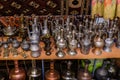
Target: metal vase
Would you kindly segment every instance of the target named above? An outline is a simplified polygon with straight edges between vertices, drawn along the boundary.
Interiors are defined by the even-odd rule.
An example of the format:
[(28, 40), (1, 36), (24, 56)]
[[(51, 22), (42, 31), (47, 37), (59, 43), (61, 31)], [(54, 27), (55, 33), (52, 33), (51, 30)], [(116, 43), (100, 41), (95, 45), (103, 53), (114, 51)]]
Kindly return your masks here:
[(106, 68), (107, 66), (107, 65), (106, 61), (104, 61), (102, 66), (96, 69), (95, 74), (96, 79), (99, 80), (107, 80), (108, 76), (108, 72)]
[(98, 55), (102, 54), (102, 49), (104, 45), (104, 41), (99, 37), (95, 37), (94, 42), (95, 48), (91, 51), (95, 54)]
[(45, 80), (60, 80), (60, 76), (58, 72), (58, 70), (57, 72), (54, 68), (54, 62), (52, 60), (50, 63), (50, 70), (47, 70), (45, 73)]
[(26, 39), (24, 40), (23, 40), (21, 44), (21, 48), (26, 51), (28, 51), (30, 47), (30, 45)]
[(86, 68), (82, 71), (78, 72), (78, 80), (92, 80), (92, 77), (88, 70), (88, 68), (90, 61), (86, 60), (85, 64), (86, 62), (85, 67)]
[(105, 41), (105, 45), (103, 49), (105, 52), (111, 52), (112, 51), (111, 47), (112, 48), (114, 42), (113, 39), (109, 38), (106, 38)]
[(65, 56), (65, 54), (63, 50), (65, 47), (66, 49), (67, 43), (63, 36), (63, 29), (61, 29), (60, 39), (57, 40), (56, 43), (58, 49), (56, 55), (57, 57), (61, 57), (60, 58)]
[(90, 53), (89, 52), (91, 47), (91, 42), (89, 38), (88, 39), (88, 35), (86, 35), (85, 38), (84, 37), (80, 43), (81, 43), (81, 53), (86, 55)]
[(40, 28), (37, 24), (37, 17), (35, 17), (33, 22), (32, 23), (32, 28), (31, 32), (29, 28), (27, 28), (29, 38), (32, 44), (33, 43), (37, 43), (38, 44), (40, 40)]
[(18, 63), (18, 61), (16, 59), (14, 62), (15, 68), (10, 71), (9, 78), (11, 80), (25, 80), (26, 76), (25, 72), (23, 68), (19, 68)]
[(41, 70), (40, 69), (36, 67), (36, 61), (34, 60), (32, 60), (32, 68), (29, 69), (27, 73), (28, 77), (29, 75), (29, 80), (31, 80), (33, 77), (33, 79), (40, 76), (41, 74)]
[(70, 62), (72, 61), (68, 61), (67, 66), (67, 70), (64, 71), (62, 75), (62, 79), (65, 80), (74, 80), (75, 79), (75, 75), (74, 74), (71, 70), (70, 68), (72, 63)]
[(64, 51), (62, 49), (58, 49), (57, 53), (56, 51), (56, 56), (60, 58), (62, 58), (66, 55)]
[(72, 39), (69, 39), (69, 45), (68, 43), (69, 47), (68, 54), (72, 56), (76, 55), (77, 53), (75, 49), (77, 48), (77, 44), (78, 44), (77, 40), (75, 38), (75, 30), (73, 30), (72, 35)]

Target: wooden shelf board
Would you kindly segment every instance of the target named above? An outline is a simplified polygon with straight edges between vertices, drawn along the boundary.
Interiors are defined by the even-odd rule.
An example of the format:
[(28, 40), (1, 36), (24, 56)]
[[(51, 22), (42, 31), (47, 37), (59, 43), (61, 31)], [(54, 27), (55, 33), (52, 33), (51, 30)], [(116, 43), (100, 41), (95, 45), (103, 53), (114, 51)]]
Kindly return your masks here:
[[(80, 50), (78, 48), (77, 50), (77, 54), (75, 56), (71, 56), (67, 54), (67, 50), (65, 50), (66, 55), (64, 56), (66, 57), (60, 58), (59, 58), (55, 55), (56, 51), (55, 49), (50, 56), (48, 56), (46, 55), (44, 50), (41, 51), (41, 53), (40, 57), (36, 58), (32, 58), (30, 55), (30, 51), (29, 50), (26, 54), (29, 56), (26, 58), (24, 58), (20, 55), (16, 56), (18, 57), (13, 57), (11, 53), (10, 54), (8, 58), (3, 58), (3, 54), (1, 54), (0, 60), (29, 60), (34, 59), (38, 60), (47, 59), (96, 59), (111, 58), (120, 58), (120, 49), (117, 49), (115, 46), (114, 48), (113, 46), (112, 51), (113, 52), (107, 53), (103, 51), (101, 55), (97, 55), (93, 54), (90, 50), (90, 53), (87, 55), (81, 54)], [(19, 50), (20, 52), (20, 49)]]

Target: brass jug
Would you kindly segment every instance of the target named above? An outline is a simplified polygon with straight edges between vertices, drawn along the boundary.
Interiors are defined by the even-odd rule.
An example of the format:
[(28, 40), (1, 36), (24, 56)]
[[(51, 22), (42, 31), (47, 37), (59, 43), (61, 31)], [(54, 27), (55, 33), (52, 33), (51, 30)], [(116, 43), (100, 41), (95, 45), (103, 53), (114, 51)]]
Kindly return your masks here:
[(78, 72), (78, 80), (92, 80), (91, 74), (89, 73), (88, 68), (90, 61), (88, 60), (85, 61), (86, 65), (85, 63), (85, 67), (84, 71), (82, 71)]
[(54, 68), (54, 62), (52, 60), (50, 63), (50, 70), (48, 70), (45, 74), (45, 80), (59, 80), (60, 79), (60, 75), (59, 74)]
[(15, 60), (14, 63), (15, 68), (11, 70), (11, 71), (9, 75), (9, 79), (12, 80), (25, 80), (26, 76), (25, 72), (23, 68), (19, 68), (18, 64), (18, 60)]

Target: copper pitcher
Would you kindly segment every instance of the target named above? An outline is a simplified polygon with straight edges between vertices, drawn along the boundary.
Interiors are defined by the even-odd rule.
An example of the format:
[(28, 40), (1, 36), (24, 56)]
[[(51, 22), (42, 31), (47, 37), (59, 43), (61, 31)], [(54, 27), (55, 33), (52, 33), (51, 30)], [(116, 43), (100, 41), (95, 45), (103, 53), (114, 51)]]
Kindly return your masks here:
[(54, 61), (51, 61), (50, 64), (50, 70), (48, 70), (45, 74), (45, 80), (59, 80), (60, 79), (60, 75), (59, 74), (54, 68)]
[(90, 61), (88, 60), (85, 61), (86, 65), (85, 63), (85, 69), (82, 71), (78, 72), (78, 80), (92, 80), (91, 74), (89, 73), (88, 68)]
[(10, 80), (25, 80), (26, 76), (25, 72), (23, 68), (19, 68), (18, 64), (18, 60), (15, 60), (14, 63), (15, 68), (11, 70), (9, 77)]

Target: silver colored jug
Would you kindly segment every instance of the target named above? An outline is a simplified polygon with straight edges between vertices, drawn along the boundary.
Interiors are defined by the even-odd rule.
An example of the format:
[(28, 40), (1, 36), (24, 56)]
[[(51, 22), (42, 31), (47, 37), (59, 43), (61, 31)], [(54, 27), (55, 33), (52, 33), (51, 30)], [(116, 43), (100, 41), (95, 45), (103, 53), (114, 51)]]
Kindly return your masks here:
[(68, 45), (69, 47), (68, 54), (73, 56), (74, 55), (78, 54), (77, 53), (75, 49), (77, 48), (77, 44), (78, 42), (75, 38), (75, 30), (73, 30), (72, 35), (72, 39), (69, 39), (69, 44)]
[(89, 54), (90, 49), (91, 45), (91, 41), (88, 37), (88, 35), (86, 35), (85, 38), (82, 39), (81, 44), (81, 53), (86, 55)]
[(39, 43), (40, 39), (40, 29), (38, 25), (37, 24), (37, 18), (35, 16), (34, 21), (34, 23), (32, 23), (32, 29), (31, 33), (29, 28), (27, 29), (28, 31), (28, 35), (31, 42), (32, 43)]

